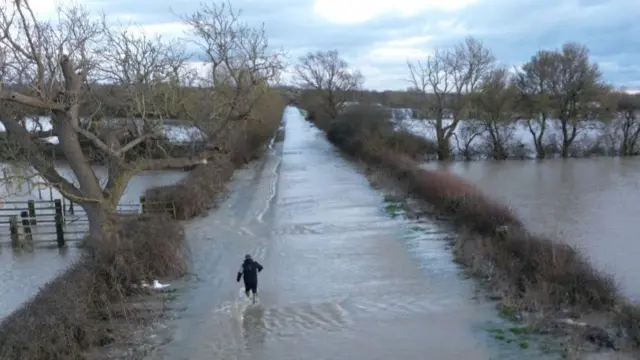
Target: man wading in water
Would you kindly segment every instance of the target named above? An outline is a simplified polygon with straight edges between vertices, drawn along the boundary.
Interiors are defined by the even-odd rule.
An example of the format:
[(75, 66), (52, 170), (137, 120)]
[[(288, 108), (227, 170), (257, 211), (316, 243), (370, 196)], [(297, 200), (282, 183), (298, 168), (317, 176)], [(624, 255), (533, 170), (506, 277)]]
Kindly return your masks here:
[(242, 264), (240, 269), (237, 274), (237, 281), (238, 283), (243, 276), (244, 278), (245, 292), (248, 298), (250, 290), (253, 294), (253, 303), (255, 303), (257, 295), (258, 272), (260, 272), (263, 270), (263, 266), (256, 261), (251, 258), (251, 255), (247, 254), (243, 263)]

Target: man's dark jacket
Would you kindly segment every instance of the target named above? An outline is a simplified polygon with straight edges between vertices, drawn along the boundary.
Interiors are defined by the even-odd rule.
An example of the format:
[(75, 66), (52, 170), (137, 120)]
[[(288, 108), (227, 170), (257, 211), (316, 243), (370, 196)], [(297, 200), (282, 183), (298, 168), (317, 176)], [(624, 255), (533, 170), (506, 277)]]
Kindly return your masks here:
[(256, 261), (252, 259), (245, 259), (242, 265), (240, 270), (237, 275), (237, 281), (238, 283), (243, 276), (245, 284), (257, 284), (258, 276), (258, 272), (261, 272), (263, 270), (263, 266)]

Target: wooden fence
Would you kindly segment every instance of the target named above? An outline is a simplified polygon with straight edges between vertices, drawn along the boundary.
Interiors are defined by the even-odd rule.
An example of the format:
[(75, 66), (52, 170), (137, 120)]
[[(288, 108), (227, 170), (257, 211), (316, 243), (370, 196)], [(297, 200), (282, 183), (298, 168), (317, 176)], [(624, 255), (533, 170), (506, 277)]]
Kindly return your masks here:
[[(38, 246), (64, 248), (68, 242), (79, 242), (85, 237), (88, 231), (89, 224), (87, 215), (81, 207), (65, 199), (47, 200), (9, 201), (3, 202), (0, 208), (0, 247), (9, 245), (14, 248), (20, 248)], [(163, 212), (171, 214), (175, 218), (176, 213), (175, 205), (171, 203), (156, 204), (145, 201), (143, 196), (138, 204), (118, 204), (118, 212), (122, 214), (136, 214), (152, 212)]]

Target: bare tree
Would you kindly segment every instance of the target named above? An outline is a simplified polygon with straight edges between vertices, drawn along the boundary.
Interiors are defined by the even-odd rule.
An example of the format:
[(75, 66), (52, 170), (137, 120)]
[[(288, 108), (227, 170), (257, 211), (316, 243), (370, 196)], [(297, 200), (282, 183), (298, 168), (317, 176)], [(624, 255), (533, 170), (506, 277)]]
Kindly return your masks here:
[(640, 110), (640, 95), (634, 95), (625, 93), (621, 93), (617, 101), (617, 107), (618, 117), (616, 120), (616, 134), (620, 142), (618, 151), (621, 156), (632, 156), (640, 154), (640, 146), (639, 142), (640, 138), (640, 122), (638, 118), (638, 113)]
[(253, 119), (252, 112), (256, 104), (272, 84), (278, 81), (284, 66), (283, 60), (284, 52), (270, 49), (264, 26), (255, 28), (240, 20), (241, 12), (233, 9), (229, 3), (207, 5), (203, 4), (199, 10), (190, 15), (182, 17), (189, 27), (189, 33), (195, 37), (194, 43), (199, 49), (201, 56), (207, 64), (208, 75), (201, 79), (201, 85), (207, 87), (206, 96), (210, 105), (204, 113), (197, 108), (186, 111), (186, 117), (212, 140), (220, 138), (231, 122), (238, 123), (244, 128), (249, 120)]
[(521, 113), (521, 116), (525, 118), (528, 128), (532, 136), (537, 158), (542, 159), (546, 157), (545, 133), (548, 128), (548, 123), (551, 117), (553, 110), (550, 97), (551, 89), (551, 81), (556, 71), (555, 53), (549, 51), (541, 50), (517, 71), (517, 75), (514, 82), (518, 93), (518, 107)]
[[(29, 153), (31, 164), (45, 179), (62, 193), (78, 202), (87, 210), (93, 229), (100, 229), (103, 218), (100, 209), (104, 200), (103, 192), (97, 177), (83, 154), (78, 138), (82, 131), (79, 126), (80, 100), (85, 80), (95, 64), (89, 54), (100, 39), (102, 29), (99, 23), (90, 21), (86, 11), (79, 7), (59, 10), (59, 22), (55, 24), (37, 20), (27, 0), (23, 0), (10, 5), (5, 2), (0, 11), (0, 25), (3, 65), (1, 98), (3, 111), (1, 121), (14, 141)], [(51, 113), (53, 133), (58, 136), (60, 146), (79, 183), (78, 188), (59, 174), (53, 166), (38, 149), (39, 145), (32, 137), (21, 118), (25, 112), (36, 113)], [(29, 109), (8, 105), (8, 101)], [(9, 108), (24, 110), (11, 113)]]
[(512, 140), (515, 131), (516, 123), (514, 108), (516, 96), (516, 90), (512, 84), (508, 70), (504, 68), (497, 68), (487, 74), (477, 92), (473, 94), (472, 100), (475, 117), (479, 119), (483, 132), (486, 136), (490, 151), (491, 157), (497, 160), (503, 160), (508, 158), (508, 145)]
[(97, 57), (99, 61), (98, 72), (95, 77), (98, 81), (118, 87), (118, 98), (112, 99), (123, 112), (143, 118), (175, 116), (175, 101), (182, 100), (175, 97), (163, 97), (164, 107), (159, 110), (155, 95), (168, 95), (168, 90), (176, 90), (182, 85), (189, 85), (179, 83), (195, 75), (186, 65), (188, 56), (183, 45), (178, 39), (166, 40), (160, 35), (150, 37), (140, 28), (131, 24), (110, 29), (105, 23), (105, 40), (97, 51)]
[[(473, 93), (481, 81), (485, 73), (491, 69), (495, 61), (494, 55), (481, 42), (469, 36), (464, 41), (453, 48), (444, 50), (438, 49), (423, 62), (408, 63), (412, 87), (424, 95), (424, 112), (435, 120), (430, 121), (435, 130), (437, 139), (439, 160), (447, 160), (450, 156), (450, 140), (460, 120), (464, 118), (468, 109), (468, 94)], [(452, 120), (449, 124), (445, 125), (444, 117), (447, 112), (451, 114)]]
[[(173, 144), (165, 138), (164, 125), (169, 121), (173, 127), (179, 124), (175, 119), (183, 117), (183, 109), (191, 105), (194, 91), (187, 89), (196, 75), (195, 71), (187, 66), (188, 55), (179, 40), (167, 40), (160, 36), (150, 37), (134, 25), (113, 27), (109, 28), (105, 23), (105, 39), (96, 52), (96, 56), (99, 61), (94, 76), (95, 83), (90, 86), (96, 102), (98, 106), (91, 115), (92, 123), (86, 123), (84, 127), (95, 127), (115, 126), (129, 132), (122, 138), (137, 139), (130, 145), (137, 150), (128, 154), (132, 157), (170, 157), (171, 149), (167, 151), (166, 147)], [(118, 119), (110, 119), (108, 123), (100, 122), (101, 115), (107, 113), (116, 115)], [(205, 139), (199, 138), (191, 139), (192, 144)], [(202, 101), (200, 106), (205, 107), (206, 102)]]
[(313, 90), (322, 97), (320, 104), (323, 110), (333, 119), (337, 117), (344, 106), (350, 99), (353, 91), (360, 89), (363, 83), (363, 76), (359, 71), (350, 69), (348, 63), (340, 57), (337, 50), (333, 50), (324, 52), (320, 51), (314, 52), (310, 52), (299, 59), (299, 63), (295, 67), (295, 78), (301, 88)]
[(568, 157), (571, 145), (587, 121), (596, 119), (605, 114), (601, 101), (608, 90), (602, 79), (602, 75), (598, 68), (597, 64), (590, 62), (588, 49), (584, 46), (573, 43), (566, 43), (554, 57), (556, 62), (554, 75), (551, 80), (552, 97), (554, 105), (554, 112), (559, 120), (563, 138), (561, 152), (562, 157)]
[[(89, 218), (90, 233), (93, 239), (99, 239), (108, 224), (109, 214), (114, 213), (119, 200), (131, 177), (139, 171), (172, 168), (182, 168), (202, 163), (215, 152), (207, 151), (196, 156), (180, 158), (169, 157), (157, 158), (134, 157), (128, 160), (125, 155), (145, 141), (162, 137), (162, 123), (156, 114), (167, 115), (166, 106), (168, 97), (178, 97), (185, 57), (175, 46), (156, 39), (137, 38), (130, 33), (120, 32), (106, 27), (104, 21), (96, 20), (81, 6), (59, 7), (56, 22), (37, 20), (28, 0), (22, 0), (10, 4), (4, 3), (0, 11), (0, 57), (1, 62), (0, 118), (13, 142), (18, 145), (23, 156), (46, 182), (84, 208)], [(106, 81), (120, 94), (116, 97), (129, 118), (138, 117), (136, 126), (114, 126), (107, 121), (106, 126), (91, 127), (82, 121), (81, 114), (96, 100), (91, 91), (98, 81)], [(23, 116), (35, 114), (51, 116), (52, 134), (58, 137), (58, 143), (55, 147), (63, 153), (77, 180), (77, 185), (62, 176), (47, 156), (41, 142), (30, 132)], [(243, 95), (248, 84), (256, 85), (255, 74), (247, 70), (262, 67), (259, 63), (228, 57), (224, 59), (226, 79), (236, 80), (228, 88)], [(101, 183), (83, 151), (82, 142), (88, 142), (100, 151), (108, 168), (108, 178), (105, 184)], [(245, 109), (247, 97), (230, 97), (228, 109)], [(239, 33), (233, 28), (223, 28), (228, 33), (215, 36), (242, 37), (253, 39), (247, 31)], [(246, 45), (256, 45), (244, 51), (248, 53), (259, 52), (259, 46), (249, 41)]]
[(602, 76), (597, 65), (590, 62), (587, 47), (572, 43), (566, 43), (561, 50), (551, 51), (541, 51), (531, 59), (529, 63), (525, 64), (519, 74), (517, 82), (522, 98), (522, 104), (528, 113), (528, 125), (533, 137), (539, 158), (544, 158), (546, 154), (542, 143), (548, 120), (552, 117), (558, 119), (562, 135), (561, 152), (562, 157), (568, 157), (574, 141), (589, 120), (595, 119), (606, 114), (605, 108), (601, 106), (601, 100), (608, 90), (607, 86), (601, 81)]

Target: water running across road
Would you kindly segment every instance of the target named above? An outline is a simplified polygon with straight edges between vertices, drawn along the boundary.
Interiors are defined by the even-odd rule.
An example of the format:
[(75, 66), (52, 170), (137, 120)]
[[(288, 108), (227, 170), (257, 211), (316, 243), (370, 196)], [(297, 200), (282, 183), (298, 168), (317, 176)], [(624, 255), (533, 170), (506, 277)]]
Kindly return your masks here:
[[(184, 287), (175, 303), (176, 318), (168, 322), (169, 339), (152, 358), (181, 359), (297, 359), (488, 359), (497, 352), (489, 345), (486, 324), (496, 317), (491, 305), (473, 300), (473, 285), (462, 277), (443, 241), (448, 234), (445, 226), (432, 222), (415, 222), (390, 216), (384, 210), (382, 194), (372, 189), (354, 165), (340, 157), (319, 131), (304, 121), (296, 108), (288, 107), (285, 113), (286, 135), (284, 143), (273, 144), (265, 161), (237, 173), (229, 197), (215, 212), (187, 224), (189, 244), (193, 253), (194, 270), (200, 280), (175, 285)], [(235, 274), (245, 253), (250, 253), (266, 267), (260, 275), (260, 304), (248, 307), (238, 295), (241, 285), (235, 282)]]

